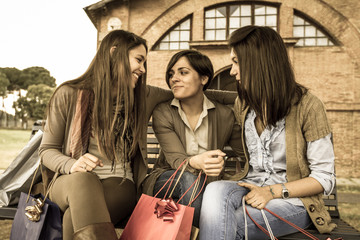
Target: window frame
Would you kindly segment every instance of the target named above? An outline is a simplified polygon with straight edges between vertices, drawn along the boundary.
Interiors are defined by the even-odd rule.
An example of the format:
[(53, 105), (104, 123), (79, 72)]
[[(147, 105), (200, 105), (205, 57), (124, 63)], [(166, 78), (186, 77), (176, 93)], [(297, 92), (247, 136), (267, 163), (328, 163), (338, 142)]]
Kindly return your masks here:
[[(203, 21), (203, 37), (204, 41), (224, 41), (229, 38), (230, 32), (230, 6), (249, 5), (250, 5), (251, 9), (251, 25), (254, 25), (255, 21), (255, 5), (259, 5), (267, 7), (273, 7), (277, 9), (276, 18), (276, 31), (279, 32), (279, 20), (280, 12), (279, 14), (280, 3), (273, 3), (253, 1), (249, 2), (250, 1), (246, 1), (242, 2), (233, 2), (221, 3), (217, 4), (204, 8)], [(222, 7), (226, 7), (226, 14), (225, 39), (217, 40), (215, 39), (213, 40), (206, 39), (206, 27), (206, 16), (206, 12), (213, 9), (219, 8)], [(215, 37), (216, 39), (216, 34), (215, 33)], [(216, 17), (213, 18), (216, 19)], [(216, 30), (216, 28), (213, 29)]]
[[(294, 45), (295, 48), (312, 47), (329, 47), (340, 46), (339, 41), (338, 41), (320, 24), (312, 18), (309, 16), (299, 11), (294, 8), (293, 11), (293, 18), (296, 16), (302, 18), (303, 20), (307, 22), (317, 30), (321, 32), (333, 45), (316, 45), (318, 44), (312, 45)], [(298, 37), (294, 36), (294, 30), (295, 24), (294, 26), (294, 19), (292, 22), (292, 26), (293, 30), (292, 33), (294, 38), (306, 40), (305, 39), (310, 38), (312, 37), (307, 37), (306, 38), (305, 33), (303, 37)], [(316, 42), (319, 37), (318, 37), (316, 33), (315, 36)], [(297, 26), (308, 26), (306, 25), (295, 25)]]
[[(174, 51), (185, 50), (183, 49), (161, 49), (156, 49), (160, 44), (163, 39), (169, 34), (183, 23), (188, 20), (190, 20), (189, 33), (189, 50), (190, 48), (190, 43), (192, 40), (193, 19), (193, 14), (190, 14), (180, 20), (164, 33), (155, 43), (151, 49), (151, 51)], [(179, 44), (184, 41), (180, 41), (180, 37), (178, 41), (175, 41), (179, 43)], [(170, 45), (170, 40), (169, 43)]]

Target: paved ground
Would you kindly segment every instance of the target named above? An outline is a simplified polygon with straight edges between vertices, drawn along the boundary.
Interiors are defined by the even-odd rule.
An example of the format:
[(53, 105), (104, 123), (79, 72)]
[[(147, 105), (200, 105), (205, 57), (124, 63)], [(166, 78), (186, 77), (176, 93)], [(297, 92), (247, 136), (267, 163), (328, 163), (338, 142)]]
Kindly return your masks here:
[[(10, 234), (12, 222), (11, 220), (0, 220), (0, 240), (8, 240), (10, 236)], [(338, 193), (338, 202), (354, 203), (358, 203), (360, 198), (360, 193)], [(360, 179), (337, 179), (337, 185), (353, 185), (360, 186)], [(117, 232), (120, 237), (120, 235), (121, 229), (117, 229)]]

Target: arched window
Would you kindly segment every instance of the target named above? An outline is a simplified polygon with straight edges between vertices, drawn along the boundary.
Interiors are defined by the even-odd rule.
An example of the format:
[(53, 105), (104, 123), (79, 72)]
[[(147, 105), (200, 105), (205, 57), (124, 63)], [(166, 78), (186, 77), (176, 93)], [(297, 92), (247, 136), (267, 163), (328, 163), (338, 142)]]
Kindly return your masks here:
[(278, 8), (274, 6), (263, 5), (255, 4), (230, 4), (226, 5), (220, 6), (214, 8), (210, 8), (205, 10), (205, 40), (226, 40), (231, 33), (235, 30), (241, 27), (249, 25), (268, 26), (276, 30), (278, 25)]
[(174, 50), (189, 49), (189, 45), (191, 29), (191, 21), (190, 17), (189, 17), (184, 20), (180, 22), (176, 25), (157, 43), (153, 49), (154, 50)]
[(321, 30), (304, 17), (294, 13), (293, 22), (293, 36), (301, 39), (297, 42), (295, 46), (331, 46), (335, 45), (333, 41), (330, 38), (328, 34)]

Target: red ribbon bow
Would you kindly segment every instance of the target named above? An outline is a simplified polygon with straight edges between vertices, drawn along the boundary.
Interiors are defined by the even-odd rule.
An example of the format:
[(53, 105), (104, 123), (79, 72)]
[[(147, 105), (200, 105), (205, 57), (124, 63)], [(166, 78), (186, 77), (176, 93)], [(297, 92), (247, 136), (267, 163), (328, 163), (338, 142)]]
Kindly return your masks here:
[(171, 197), (166, 199), (162, 199), (157, 202), (155, 208), (154, 214), (158, 215), (157, 216), (157, 218), (159, 218), (163, 217), (163, 221), (169, 221), (173, 222), (174, 214), (175, 211), (178, 211), (178, 208), (176, 204)]

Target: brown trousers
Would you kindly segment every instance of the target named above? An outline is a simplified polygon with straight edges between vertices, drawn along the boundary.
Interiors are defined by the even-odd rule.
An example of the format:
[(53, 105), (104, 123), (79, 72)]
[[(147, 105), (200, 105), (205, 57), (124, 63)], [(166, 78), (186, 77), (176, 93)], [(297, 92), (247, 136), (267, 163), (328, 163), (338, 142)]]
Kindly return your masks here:
[(63, 219), (63, 240), (72, 239), (75, 232), (85, 226), (97, 223), (111, 222), (115, 224), (122, 220), (130, 215), (136, 204), (136, 191), (135, 184), (131, 181), (127, 179), (121, 184), (122, 178), (116, 177), (100, 180), (95, 174), (88, 172), (77, 172), (72, 174), (59, 176), (54, 183), (49, 194), (50, 200), (56, 203), (60, 208), (64, 214)]

